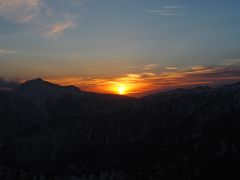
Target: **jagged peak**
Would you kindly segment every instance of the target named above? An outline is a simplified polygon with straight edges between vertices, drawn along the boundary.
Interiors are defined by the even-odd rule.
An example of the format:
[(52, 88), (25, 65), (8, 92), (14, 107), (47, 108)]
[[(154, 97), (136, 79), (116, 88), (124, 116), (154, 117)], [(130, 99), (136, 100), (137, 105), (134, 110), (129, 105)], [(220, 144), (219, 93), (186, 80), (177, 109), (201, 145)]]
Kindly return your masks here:
[(37, 79), (30, 80), (23, 83), (18, 86), (17, 89), (28, 88), (41, 88), (39, 89), (45, 88), (64, 89), (72, 90), (77, 91), (81, 91), (80, 89), (72, 85), (67, 86), (63, 86), (56, 84), (52, 83), (41, 78), (35, 78)]
[(30, 80), (28, 81), (37, 82), (48, 82), (46, 81), (41, 78), (37, 78), (35, 79)]
[(44, 80), (40, 78), (35, 78), (37, 79), (30, 80), (23, 83), (24, 84), (45, 84), (52, 85), (56, 85), (58, 84), (54, 84)]

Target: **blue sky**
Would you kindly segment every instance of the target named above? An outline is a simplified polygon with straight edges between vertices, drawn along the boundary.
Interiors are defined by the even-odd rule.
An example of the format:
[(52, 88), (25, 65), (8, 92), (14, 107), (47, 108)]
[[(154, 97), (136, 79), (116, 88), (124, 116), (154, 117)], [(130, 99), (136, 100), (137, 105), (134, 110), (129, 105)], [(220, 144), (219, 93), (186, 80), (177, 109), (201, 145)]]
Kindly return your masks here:
[(180, 70), (184, 70), (198, 66), (215, 67), (234, 61), (237, 67), (240, 56), (240, 13), (239, 9), (240, 4), (239, 0), (121, 0), (58, 0), (54, 1), (46, 0), (0, 0), (0, 76), (10, 78), (30, 79), (35, 77), (58, 78), (91, 76), (112, 77), (122, 76), (135, 73), (143, 73), (141, 67), (153, 64), (158, 65), (150, 73), (156, 73), (165, 72), (168, 66)]

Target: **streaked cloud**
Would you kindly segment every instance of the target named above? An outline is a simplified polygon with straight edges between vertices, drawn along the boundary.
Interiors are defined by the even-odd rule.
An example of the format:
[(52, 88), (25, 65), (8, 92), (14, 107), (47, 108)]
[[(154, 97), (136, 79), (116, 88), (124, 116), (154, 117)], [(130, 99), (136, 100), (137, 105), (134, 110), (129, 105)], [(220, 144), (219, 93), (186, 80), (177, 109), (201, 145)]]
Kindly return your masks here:
[(233, 65), (240, 64), (240, 59), (234, 59), (226, 61), (223, 65), (228, 65), (226, 66), (230, 65)]
[(145, 64), (143, 65), (129, 66), (128, 69), (132, 69), (145, 70), (152, 70), (157, 68), (161, 65), (157, 64)]
[[(12, 22), (29, 26), (32, 31), (37, 32), (44, 35), (44, 37), (52, 37), (56, 35), (60, 35), (67, 29), (71, 28), (76, 27), (77, 23), (74, 17), (79, 16), (79, 15), (86, 0), (82, 0), (76, 1), (73, 0), (69, 1), (56, 0), (54, 3), (50, 1), (44, 0), (0, 0), (0, 17), (3, 17), (4, 19)], [(72, 7), (79, 10), (77, 11), (70, 11)], [(59, 5), (62, 8), (58, 8)]]
[(70, 20), (62, 22), (60, 22), (53, 25), (48, 28), (48, 32), (47, 30), (44, 35), (47, 37), (59, 36), (60, 35), (66, 30), (68, 29), (76, 26), (75, 22), (74, 22)]
[(178, 68), (179, 67), (170, 66), (169, 67), (165, 67), (166, 70), (177, 70)]
[(181, 16), (185, 14), (184, 8), (185, 9), (187, 8), (183, 6), (164, 6), (158, 9), (145, 10), (146, 13), (147, 11), (147, 13), (156, 15), (161, 16)]
[(143, 69), (146, 70), (151, 70), (156, 68), (160, 65), (158, 64), (148, 64), (144, 66)]
[(225, 65), (214, 66), (204, 66), (202, 65), (189, 67), (184, 69), (174, 68), (174, 71), (167, 71), (156, 73), (151, 72), (133, 73), (126, 74), (119, 77), (76, 77), (52, 79), (47, 79), (52, 82), (57, 83), (64, 85), (75, 85), (84, 90), (89, 91), (105, 93), (114, 93), (114, 88), (120, 84), (125, 84), (128, 88), (128, 94), (130, 95), (137, 96), (146, 94), (146, 92), (154, 92), (166, 90), (181, 87), (189, 87), (201, 85), (213, 85), (220, 84), (225, 82), (229, 82), (240, 81), (240, 64), (236, 65)]
[(6, 49), (0, 49), (0, 54), (15, 54), (16, 52), (17, 51)]
[(0, 0), (0, 16), (1, 16), (8, 20), (14, 21), (20, 23), (27, 23), (31, 21), (36, 15), (37, 17), (41, 9), (42, 8), (44, 7), (44, 3), (40, 0)]

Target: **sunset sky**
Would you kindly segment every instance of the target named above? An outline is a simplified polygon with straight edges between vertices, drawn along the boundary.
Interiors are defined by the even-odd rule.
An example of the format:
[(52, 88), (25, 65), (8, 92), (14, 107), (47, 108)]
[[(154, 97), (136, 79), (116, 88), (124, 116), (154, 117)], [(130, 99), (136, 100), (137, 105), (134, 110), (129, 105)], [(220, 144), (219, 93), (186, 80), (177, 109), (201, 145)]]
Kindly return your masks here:
[(74, 85), (84, 90), (105, 93), (113, 93), (133, 95), (186, 86), (209, 85), (215, 85), (228, 82), (240, 81), (240, 0), (234, 0), (53, 0), (0, 0), (0, 77), (8, 79), (15, 78), (23, 81), (39, 77), (55, 83), (66, 85)]

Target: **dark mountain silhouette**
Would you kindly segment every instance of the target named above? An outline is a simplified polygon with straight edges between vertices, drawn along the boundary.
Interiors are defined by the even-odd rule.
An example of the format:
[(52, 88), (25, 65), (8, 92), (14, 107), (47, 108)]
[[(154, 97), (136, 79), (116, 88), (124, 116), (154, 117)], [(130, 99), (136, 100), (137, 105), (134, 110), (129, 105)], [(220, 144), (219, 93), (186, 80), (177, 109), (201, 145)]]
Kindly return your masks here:
[(19, 82), (16, 80), (7, 80), (0, 77), (0, 91), (3, 90), (10, 89), (14, 88), (19, 85)]
[(41, 79), (36, 79), (22, 84), (11, 91), (0, 91), (0, 179), (6, 180), (15, 179), (39, 179), (43, 180), (48, 179), (107, 179), (180, 179), (193, 180), (212, 178), (229, 178), (231, 174), (239, 178), (238, 171), (240, 160), (240, 83), (233, 84), (216, 88), (204, 87), (199, 87), (192, 89), (178, 89), (151, 95), (138, 99), (125, 96), (112, 95), (84, 92), (73, 86), (61, 86), (47, 82)]

